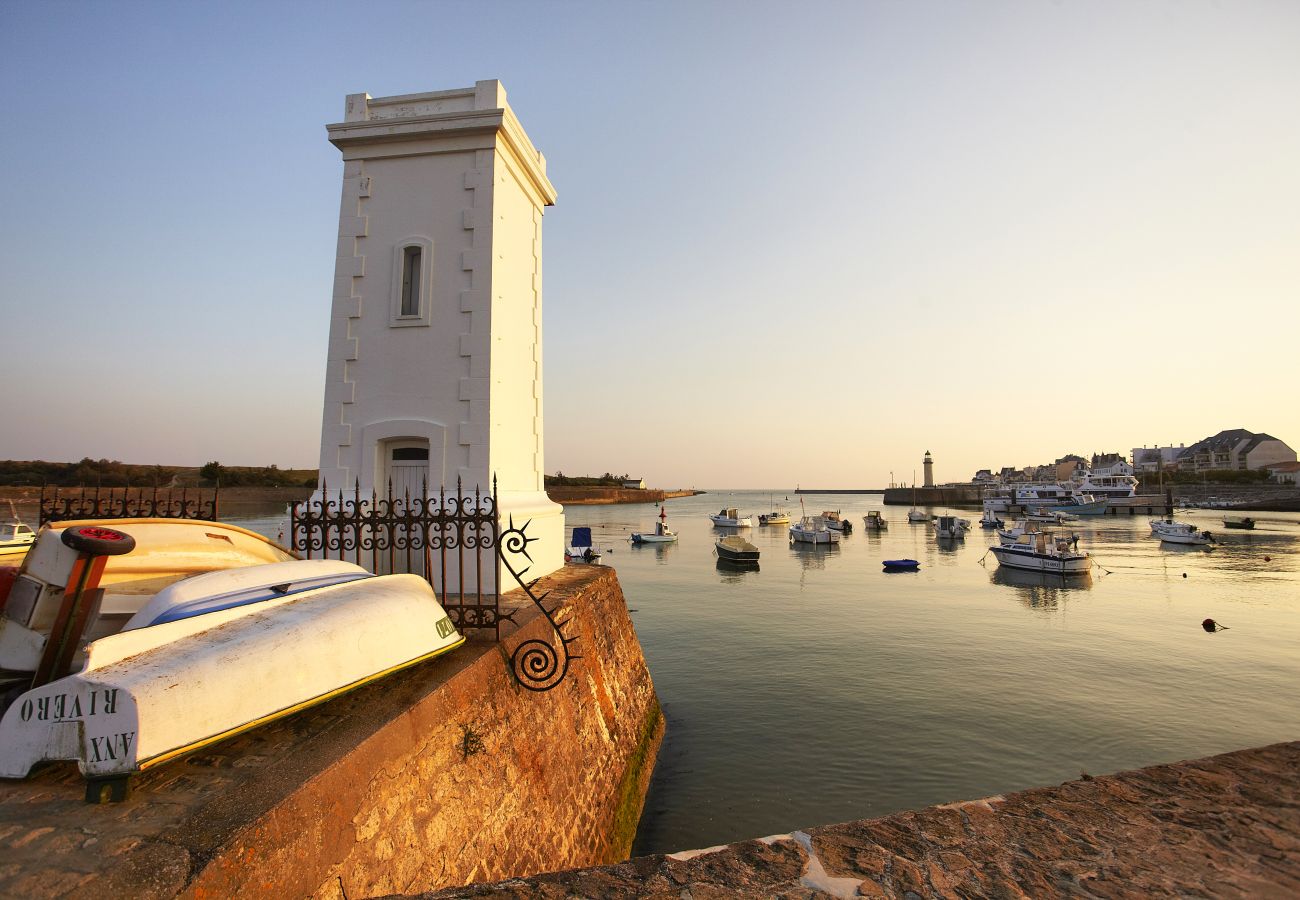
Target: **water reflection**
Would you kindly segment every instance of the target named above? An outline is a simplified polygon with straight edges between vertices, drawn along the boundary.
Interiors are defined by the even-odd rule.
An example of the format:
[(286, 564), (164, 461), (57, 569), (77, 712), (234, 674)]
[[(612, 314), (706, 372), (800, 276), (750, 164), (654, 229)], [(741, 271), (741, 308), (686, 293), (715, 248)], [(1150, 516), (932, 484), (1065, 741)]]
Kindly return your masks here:
[(1064, 575), (1055, 573), (1035, 572), (999, 566), (990, 573), (991, 583), (1015, 588), (1016, 599), (1033, 609), (1054, 610), (1072, 593), (1091, 589), (1093, 585), (1091, 573)]
[(761, 567), (758, 560), (746, 561), (730, 560), (719, 558), (716, 562), (716, 569), (719, 574), (722, 583), (739, 583), (743, 581), (748, 573), (757, 573)]
[(812, 544), (801, 542), (791, 542), (789, 546), (791, 555), (798, 561), (802, 570), (817, 569), (825, 569), (827, 558), (838, 554), (839, 544)]

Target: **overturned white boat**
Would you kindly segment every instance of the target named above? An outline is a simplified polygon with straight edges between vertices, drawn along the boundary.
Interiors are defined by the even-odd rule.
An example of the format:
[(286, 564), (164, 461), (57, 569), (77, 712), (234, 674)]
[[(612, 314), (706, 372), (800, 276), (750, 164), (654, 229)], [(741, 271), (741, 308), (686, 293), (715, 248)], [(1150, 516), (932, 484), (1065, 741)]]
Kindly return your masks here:
[[(208, 572), (178, 581), (152, 595), (132, 595), (140, 601), (125, 622), (103, 616), (101, 587), (107, 563), (129, 560), (135, 543), (129, 533), (97, 524), (43, 529), (6, 602), (0, 636), (0, 667), (6, 670), (9, 704), (0, 723), (0, 777), (23, 778), (38, 762), (75, 760), (88, 780), (87, 799), (98, 801), (106, 785), (116, 800), (125, 798), (127, 776), (304, 708), (459, 646), (463, 641), (425, 580), (413, 575), (376, 576), (342, 561), (293, 559)], [(205, 563), (189, 553), (169, 560), (187, 574)], [(182, 523), (214, 536), (230, 535), (230, 525)], [(158, 568), (168, 561), (156, 545), (140, 549)], [(159, 520), (139, 520), (132, 528), (147, 537)], [(113, 633), (88, 639), (116, 624)]]

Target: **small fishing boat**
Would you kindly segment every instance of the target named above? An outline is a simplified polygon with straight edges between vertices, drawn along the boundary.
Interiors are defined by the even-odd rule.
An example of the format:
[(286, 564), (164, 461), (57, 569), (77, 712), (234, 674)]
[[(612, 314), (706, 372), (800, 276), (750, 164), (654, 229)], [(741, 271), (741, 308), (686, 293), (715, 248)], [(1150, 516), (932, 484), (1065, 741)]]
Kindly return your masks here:
[[(253, 533), (215, 522), (137, 519), (113, 521), (133, 534), (99, 522), (64, 523), (43, 529), (7, 595), (0, 642), (11, 700), (0, 721), (0, 777), (23, 778), (38, 762), (75, 760), (87, 779), (87, 800), (99, 802), (106, 787), (114, 800), (124, 799), (130, 775), (297, 711), (457, 647), (463, 640), (424, 579), (409, 574), (375, 576), (352, 564), (330, 560), (299, 560)], [(231, 567), (232, 559), (277, 556), (279, 560)]]
[(1223, 518), (1223, 523), (1225, 528), (1254, 530), (1256, 522), (1252, 517), (1231, 516)]
[(851, 521), (843, 518), (840, 510), (825, 510), (821, 514), (819, 518), (829, 529), (847, 534), (851, 532), (852, 528)]
[(577, 526), (573, 528), (571, 539), (565, 550), (566, 561), (585, 563), (595, 563), (599, 561), (602, 555), (600, 549), (593, 544), (590, 527)]
[(798, 522), (791, 526), (789, 533), (791, 541), (801, 543), (831, 545), (840, 543), (840, 534), (832, 530), (818, 517), (805, 516)]
[(752, 517), (748, 516), (741, 517), (737, 508), (722, 508), (718, 514), (709, 516), (714, 525), (720, 527), (752, 527)]
[(1004, 527), (1004, 523), (1002, 519), (998, 518), (990, 507), (986, 505), (980, 520), (981, 527), (985, 529), (1000, 529)]
[(883, 570), (886, 572), (899, 572), (918, 571), (920, 567), (918, 561), (911, 559), (893, 559), (882, 561)]
[(930, 522), (932, 518), (931, 514), (913, 508), (908, 511), (907, 517), (909, 524), (926, 524)]
[(666, 524), (666, 512), (661, 506), (658, 523), (657, 521), (654, 533), (643, 533), (635, 532), (631, 534), (632, 544), (665, 543), (674, 542), (678, 540), (677, 534), (669, 529)]
[[(1017, 521), (1009, 528), (998, 529), (996, 533), (999, 539), (999, 543), (1004, 546), (1013, 544), (1024, 535), (1038, 533), (1043, 530), (1036, 524), (1024, 521)], [(1071, 533), (1067, 536), (1059, 535), (1055, 536), (1058, 541), (1065, 541), (1074, 546), (1078, 545), (1080, 537), (1077, 533)]]
[(1037, 523), (1060, 524), (1075, 521), (1073, 517), (1060, 509), (1050, 509), (1039, 507), (1026, 512), (1024, 517), (1026, 521)]
[(880, 511), (874, 510), (870, 510), (864, 517), (864, 527), (868, 530), (876, 531), (887, 530), (888, 526), (887, 522), (883, 517)]
[(1092, 561), (1088, 553), (1073, 548), (1070, 541), (1045, 532), (1030, 532), (1023, 535), (1013, 543), (989, 548), (1001, 565), (1012, 568), (1066, 575), (1081, 574), (1089, 571)]
[(1162, 520), (1156, 519), (1150, 521), (1153, 536), (1157, 536), (1161, 542), (1176, 544), (1203, 546), (1211, 545), (1215, 542), (1212, 534), (1207, 530), (1201, 530), (1191, 523), (1176, 522), (1171, 519)]
[(730, 535), (718, 539), (715, 543), (715, 548), (720, 559), (735, 563), (744, 562), (758, 562), (760, 555), (760, 551), (758, 547), (738, 535)]
[(774, 496), (771, 500), (770, 510), (768, 514), (759, 514), (759, 520), (760, 526), (766, 526), (782, 524), (788, 524), (791, 522), (789, 513), (783, 510), (776, 510), (774, 504)]
[(935, 534), (937, 539), (964, 539), (969, 524), (968, 520), (962, 519), (952, 515), (940, 515), (935, 518)]

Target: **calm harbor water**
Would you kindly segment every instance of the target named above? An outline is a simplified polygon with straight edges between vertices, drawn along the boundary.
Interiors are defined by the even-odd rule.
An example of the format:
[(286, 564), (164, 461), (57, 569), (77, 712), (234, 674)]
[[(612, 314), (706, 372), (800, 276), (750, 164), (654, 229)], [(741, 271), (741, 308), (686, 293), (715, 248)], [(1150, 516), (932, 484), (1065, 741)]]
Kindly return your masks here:
[[(1221, 542), (1213, 551), (1164, 547), (1151, 538), (1145, 517), (1088, 518), (1071, 527), (1105, 569), (1081, 581), (1000, 570), (987, 548), (991, 533), (976, 528), (963, 542), (938, 544), (931, 529), (906, 522), (906, 507), (882, 507), (880, 495), (815, 495), (804, 498), (810, 513), (839, 508), (855, 525), (836, 551), (789, 545), (786, 526), (740, 530), (763, 551), (758, 572), (720, 570), (712, 544), (722, 533), (705, 517), (725, 504), (755, 515), (768, 510), (772, 492), (718, 492), (667, 502), (669, 525), (681, 535), (677, 545), (635, 547), (626, 541), (631, 530), (653, 530), (655, 505), (568, 506), (567, 525), (587, 525), (617, 571), (669, 724), (633, 852), (681, 850), (1074, 779), (1082, 772), (1101, 773), (1300, 737), (1300, 515), (1259, 513), (1255, 532), (1225, 531), (1219, 514), (1198, 510), (1178, 515), (1212, 530)], [(919, 574), (883, 574), (880, 559), (917, 558)], [(862, 514), (882, 508), (890, 529), (882, 535), (862, 530)], [(238, 521), (274, 537), (282, 516), (249, 517)], [(774, 499), (797, 516), (799, 496), (779, 492)], [(1209, 616), (1231, 628), (1211, 635), (1199, 624)]]

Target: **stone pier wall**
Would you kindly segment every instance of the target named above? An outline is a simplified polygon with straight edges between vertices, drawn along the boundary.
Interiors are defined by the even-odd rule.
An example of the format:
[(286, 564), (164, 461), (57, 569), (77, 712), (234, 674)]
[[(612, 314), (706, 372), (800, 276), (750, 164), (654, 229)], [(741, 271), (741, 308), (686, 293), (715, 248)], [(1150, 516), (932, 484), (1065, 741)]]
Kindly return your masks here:
[(548, 693), (529, 692), (514, 682), (507, 655), (522, 640), (553, 637), (548, 623), (529, 602), (519, 604), (518, 628), (499, 644), (474, 642), (449, 655), (138, 776), (129, 802), (88, 806), (74, 765), (51, 766), (24, 782), (0, 782), (0, 897), (278, 897), (354, 898), (413, 892), (586, 865), (626, 859), (663, 731), (662, 713), (614, 571), (602, 567), (568, 566), (540, 582), (562, 618), (573, 616), (576, 659), (564, 683)]
[(820, 827), (698, 851), (636, 858), (613, 866), (583, 869), (423, 895), (423, 900), (494, 897), (706, 898), (725, 897), (904, 897), (908, 898), (1025, 897), (1300, 897), (1300, 742), (1283, 744), (1075, 781), (1060, 785), (856, 822)]

